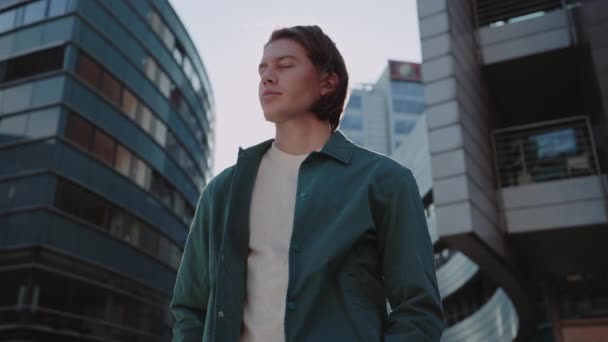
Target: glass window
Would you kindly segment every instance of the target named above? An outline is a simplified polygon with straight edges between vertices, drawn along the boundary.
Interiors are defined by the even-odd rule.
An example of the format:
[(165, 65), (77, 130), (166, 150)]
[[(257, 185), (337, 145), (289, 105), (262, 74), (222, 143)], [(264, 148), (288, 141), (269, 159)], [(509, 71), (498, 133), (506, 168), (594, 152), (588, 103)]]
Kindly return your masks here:
[(162, 26), (162, 24), (161, 20), (159, 16), (156, 12), (152, 11), (151, 11), (149, 15), (149, 21), (151, 26), (154, 31), (154, 32), (159, 33)]
[(92, 125), (78, 116), (71, 114), (68, 118), (66, 133), (66, 137), (73, 142), (80, 146), (86, 150), (90, 150), (92, 145), (93, 129)]
[(140, 125), (146, 132), (151, 133), (152, 131), (152, 121), (153, 119), (151, 111), (147, 107), (142, 105), (141, 112), (140, 111), (139, 123)]
[(107, 202), (106, 202), (97, 196), (91, 193), (87, 193), (79, 199), (82, 205), (81, 218), (87, 221), (100, 227), (107, 227), (106, 224), (108, 206)]
[(173, 56), (174, 58), (180, 66), (183, 62), (183, 58), (185, 53), (183, 48), (179, 42), (176, 42), (175, 46), (173, 50)]
[(406, 134), (410, 132), (414, 127), (416, 123), (416, 121), (395, 121), (394, 126), (394, 131), (397, 133), (402, 134)]
[(6, 62), (6, 72), (3, 77), (0, 74), (0, 82), (7, 82), (47, 72), (55, 70), (61, 69), (63, 64), (64, 50), (63, 46), (45, 50), (14, 58)]
[(110, 209), (108, 224), (109, 232), (111, 235), (120, 239), (124, 239), (124, 236), (127, 235), (128, 228), (129, 222), (130, 217), (124, 211), (117, 208)]
[(344, 129), (353, 130), (362, 130), (363, 128), (363, 120), (361, 116), (355, 115), (344, 115), (341, 120), (340, 123), (340, 128)]
[(16, 11), (14, 10), (10, 10), (0, 14), (0, 33), (7, 31), (15, 27), (15, 15)]
[(123, 87), (122, 104), (122, 111), (126, 114), (132, 119), (135, 120), (137, 112), (138, 102), (134, 95), (127, 89)]
[(86, 55), (80, 54), (78, 58), (77, 73), (82, 79), (91, 85), (97, 88), (99, 84), (100, 69), (96, 62), (95, 62)]
[(191, 78), (193, 74), (193, 68), (191, 63), (188, 57), (185, 57), (184, 59), (183, 70), (187, 78)]
[(141, 238), (140, 234), (142, 225), (140, 221), (136, 219), (134, 219), (130, 221), (128, 232), (129, 235), (128, 238), (131, 243), (136, 246), (140, 246), (141, 244)]
[(153, 58), (149, 57), (148, 57), (146, 61), (145, 68), (145, 72), (148, 78), (153, 81), (156, 82), (157, 72), (158, 72), (158, 68), (157, 64)]
[(172, 85), (170, 80), (166, 74), (164, 72), (160, 71), (159, 73), (158, 86), (161, 92), (165, 97), (169, 98), (171, 90)]
[(98, 158), (109, 165), (113, 165), (114, 159), (115, 148), (116, 144), (112, 138), (104, 133), (96, 129), (93, 148), (93, 152), (97, 158)]
[(67, 6), (67, 0), (50, 0), (49, 11), (48, 16), (51, 17), (60, 15), (66, 12)]
[(0, 137), (1, 141), (5, 141), (10, 140), (17, 138), (22, 138), (25, 134), (27, 124), (28, 116), (23, 114), (1, 119), (0, 122)]
[(173, 34), (169, 28), (167, 26), (163, 25), (164, 26), (162, 32), (162, 37), (161, 37), (164, 43), (169, 49), (173, 49), (175, 42), (175, 38)]
[(181, 217), (184, 215), (185, 211), (185, 203), (182, 197), (176, 192), (175, 193), (174, 204), (174, 208), (173, 209), (176, 214)]
[(131, 161), (132, 157), (131, 153), (122, 146), (118, 144), (117, 148), (116, 157), (114, 168), (118, 171), (125, 176), (129, 177), (129, 171), (131, 167)]
[(58, 182), (57, 189), (56, 206), (60, 209), (75, 216), (81, 216), (79, 215), (81, 204), (80, 199), (84, 196), (84, 192), (81, 188), (74, 185), (70, 182), (60, 179)]
[(159, 249), (159, 239), (160, 237), (158, 233), (148, 228), (149, 229), (141, 229), (141, 243), (142, 249), (154, 255), (156, 255)]
[(121, 86), (119, 82), (113, 77), (104, 71), (102, 74), (102, 86), (101, 91), (109, 98), (111, 102), (120, 107)]
[(30, 116), (26, 132), (27, 137), (35, 138), (47, 136), (51, 135), (57, 132), (58, 125), (59, 121), (59, 111), (56, 107), (51, 109), (49, 109), (37, 112), (32, 113), (28, 116)]
[(578, 149), (576, 135), (576, 131), (572, 128), (567, 128), (554, 131), (530, 136), (531, 145), (536, 152), (535, 158), (541, 159), (546, 158), (552, 158), (560, 156), (572, 155), (577, 153)]
[(23, 23), (24, 25), (38, 21), (45, 17), (46, 5), (46, 0), (41, 0), (32, 2), (25, 6), (24, 12)]
[(151, 176), (151, 181), (150, 192), (155, 196), (159, 198), (160, 198), (161, 194), (163, 185), (163, 180), (160, 174), (154, 170), (153, 169)]
[(155, 129), (154, 136), (156, 140), (160, 145), (164, 147), (166, 144), (166, 138), (167, 130), (166, 125), (162, 122), (158, 120), (157, 120)]
[(193, 74), (192, 77), (191, 82), (195, 92), (196, 92), (200, 91), (201, 87), (201, 83), (198, 76), (195, 74)]
[(347, 108), (350, 109), (361, 109), (362, 107), (362, 100), (361, 96), (357, 95), (351, 95), (348, 101)]
[(169, 263), (170, 257), (170, 250), (169, 244), (170, 246), (170, 241), (161, 235), (159, 238), (159, 247), (158, 256), (160, 260), (166, 263)]
[(180, 248), (176, 245), (171, 243), (170, 248), (170, 265), (176, 269), (178, 269), (180, 264), (181, 258), (181, 254)]
[(6, 114), (19, 111), (26, 109), (30, 106), (31, 97), (33, 88), (33, 83), (26, 83), (19, 86), (8, 88), (4, 90), (2, 103), (0, 103), (0, 112)]
[(149, 176), (150, 170), (148, 166), (140, 159), (135, 157), (132, 161), (131, 178), (139, 185), (144, 188), (149, 188), (149, 186), (145, 186), (149, 183)]
[(177, 108), (180, 108), (181, 104), (182, 104), (183, 98), (181, 93), (178, 87), (173, 87), (173, 88), (170, 93), (170, 100), (173, 105)]

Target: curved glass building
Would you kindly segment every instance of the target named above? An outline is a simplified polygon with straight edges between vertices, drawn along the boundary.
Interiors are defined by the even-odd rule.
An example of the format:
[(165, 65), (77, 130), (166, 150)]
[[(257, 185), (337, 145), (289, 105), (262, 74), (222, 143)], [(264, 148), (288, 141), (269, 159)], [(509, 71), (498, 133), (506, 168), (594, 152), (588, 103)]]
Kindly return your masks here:
[(0, 0), (0, 340), (43, 341), (170, 341), (172, 320), (168, 306), (182, 250), (200, 191), (211, 177), (213, 144), (214, 108), (213, 96), (204, 66), (187, 32), (167, 0), (108, 1), (94, 0)]

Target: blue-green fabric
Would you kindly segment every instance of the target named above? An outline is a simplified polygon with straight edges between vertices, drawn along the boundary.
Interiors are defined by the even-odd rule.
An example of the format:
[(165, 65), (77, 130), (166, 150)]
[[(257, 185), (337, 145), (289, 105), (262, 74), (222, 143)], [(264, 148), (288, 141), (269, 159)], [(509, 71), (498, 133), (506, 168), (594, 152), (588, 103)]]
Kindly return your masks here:
[[(442, 308), (436, 278), (432, 245), (418, 188), (411, 171), (388, 157), (357, 146), (336, 130), (321, 151), (311, 153), (303, 162), (299, 171), (293, 228), (289, 257), (289, 277), (285, 311), (285, 341), (360, 341), (364, 342), (439, 341), (444, 325)], [(237, 163), (216, 176), (204, 189), (198, 203), (175, 284), (171, 308), (176, 320), (173, 330), (173, 342), (236, 342), (240, 338), (246, 290), (247, 260), (249, 245), (249, 210), (254, 182), (262, 156), (272, 144), (272, 139), (247, 149), (240, 149)], [(387, 312), (386, 299), (390, 304), (391, 312)]]

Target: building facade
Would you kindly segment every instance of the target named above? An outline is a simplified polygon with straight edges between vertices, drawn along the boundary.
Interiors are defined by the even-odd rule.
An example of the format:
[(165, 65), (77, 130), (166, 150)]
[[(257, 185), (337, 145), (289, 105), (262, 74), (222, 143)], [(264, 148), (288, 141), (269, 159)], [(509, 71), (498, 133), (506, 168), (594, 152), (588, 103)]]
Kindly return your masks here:
[(402, 141), (414, 127), (424, 110), (424, 96), (420, 73), (420, 64), (390, 60), (378, 80), (375, 84), (361, 84), (353, 87), (339, 129), (346, 134), (350, 139), (359, 144), (377, 152), (389, 155), (401, 145)]
[(598, 257), (608, 239), (607, 179), (604, 171), (607, 165), (608, 69), (608, 2), (600, 0), (560, 1), (419, 0), (418, 5), (423, 58), (422, 69), (426, 101), (426, 122), (429, 146), (432, 194), (430, 198), (437, 237), (438, 275), (448, 322), (443, 341), (600, 341), (608, 336), (608, 282), (604, 259)]
[(90, 0), (0, 0), (0, 280), (0, 340), (41, 341), (168, 341), (171, 337), (172, 318), (168, 306), (182, 251), (199, 194), (211, 176), (214, 144), (214, 107), (213, 96), (204, 66), (187, 32), (167, 0), (114, 1)]

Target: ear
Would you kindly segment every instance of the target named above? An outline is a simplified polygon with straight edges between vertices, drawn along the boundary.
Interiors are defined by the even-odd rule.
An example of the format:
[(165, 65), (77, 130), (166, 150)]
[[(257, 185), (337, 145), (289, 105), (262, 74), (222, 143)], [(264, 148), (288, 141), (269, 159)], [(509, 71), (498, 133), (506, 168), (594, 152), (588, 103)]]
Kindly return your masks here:
[(335, 72), (330, 73), (332, 74), (322, 74), (321, 83), (320, 88), (321, 96), (324, 96), (331, 93), (332, 92), (337, 88), (339, 82), (339, 78)]

